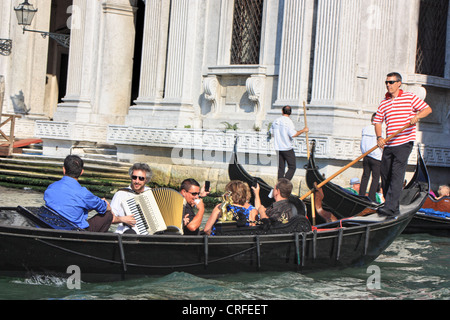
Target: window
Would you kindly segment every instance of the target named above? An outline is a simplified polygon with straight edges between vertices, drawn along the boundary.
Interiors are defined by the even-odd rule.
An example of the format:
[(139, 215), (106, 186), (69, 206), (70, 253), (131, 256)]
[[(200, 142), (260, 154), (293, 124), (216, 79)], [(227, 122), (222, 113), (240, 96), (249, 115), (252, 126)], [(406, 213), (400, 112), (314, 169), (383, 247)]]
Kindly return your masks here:
[(421, 0), (420, 5), (418, 39), (416, 58), (416, 73), (440, 77), (444, 77), (445, 69), (446, 41), (447, 33), (447, 20), (449, 5), (449, 0)]
[(252, 64), (259, 64), (259, 60), (261, 37), (262, 18), (263, 6), (263, 0), (235, 0), (234, 6), (233, 25), (233, 29), (231, 51), (231, 65)]

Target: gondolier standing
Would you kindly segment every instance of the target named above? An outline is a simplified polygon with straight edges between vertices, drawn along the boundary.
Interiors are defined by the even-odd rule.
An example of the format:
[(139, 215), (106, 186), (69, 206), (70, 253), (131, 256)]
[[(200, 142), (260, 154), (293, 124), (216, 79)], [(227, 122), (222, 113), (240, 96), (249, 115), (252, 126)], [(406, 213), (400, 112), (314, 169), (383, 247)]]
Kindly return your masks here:
[[(399, 73), (394, 72), (387, 75), (386, 84), (387, 92), (384, 100), (380, 103), (374, 120), (377, 139), (377, 144), (380, 148), (384, 148), (382, 158), (380, 171), (384, 196), (386, 200), (384, 206), (378, 209), (379, 214), (387, 216), (395, 216), (399, 214), (399, 201), (403, 185), (407, 163), (416, 137), (416, 124), (419, 120), (428, 116), (433, 111), (429, 105), (412, 93), (401, 90), (402, 78)], [(409, 123), (411, 125), (386, 143), (382, 136), (382, 125), (383, 121), (386, 125), (386, 138)]]
[[(278, 156), (278, 179), (283, 178), (290, 180), (292, 179), (296, 170), (296, 164), (295, 153), (293, 147), (293, 139), (301, 134), (309, 131), (306, 125), (302, 130), (297, 131), (290, 117), (292, 111), (290, 106), (286, 106), (282, 108), (282, 116), (276, 119), (271, 126), (270, 132), (274, 140), (274, 146)], [(287, 162), (288, 170), (285, 174), (285, 166)]]

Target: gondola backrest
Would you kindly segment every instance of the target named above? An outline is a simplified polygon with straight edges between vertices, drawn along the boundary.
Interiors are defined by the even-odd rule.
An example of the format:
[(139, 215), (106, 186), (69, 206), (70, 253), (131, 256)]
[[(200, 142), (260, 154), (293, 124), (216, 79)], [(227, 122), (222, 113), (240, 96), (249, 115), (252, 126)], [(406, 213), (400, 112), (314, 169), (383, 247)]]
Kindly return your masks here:
[(33, 222), (37, 227), (50, 229), (67, 230), (76, 230), (81, 231), (81, 229), (70, 221), (64, 217), (60, 215), (49, 207), (45, 206), (34, 208), (26, 208), (18, 205), (18, 212), (23, 216)]

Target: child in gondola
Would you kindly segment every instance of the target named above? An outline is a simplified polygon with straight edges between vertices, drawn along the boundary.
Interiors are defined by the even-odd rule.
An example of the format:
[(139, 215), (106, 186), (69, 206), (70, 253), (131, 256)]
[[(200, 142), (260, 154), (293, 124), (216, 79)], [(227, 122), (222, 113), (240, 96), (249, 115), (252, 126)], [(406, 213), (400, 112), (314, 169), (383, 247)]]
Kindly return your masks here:
[(237, 221), (237, 226), (254, 226), (258, 215), (257, 209), (248, 203), (251, 197), (251, 192), (248, 184), (241, 181), (233, 180), (226, 185), (222, 203), (217, 205), (213, 210), (204, 228), (204, 232), (209, 235), (214, 235), (214, 225), (219, 220), (223, 222), (228, 221)]

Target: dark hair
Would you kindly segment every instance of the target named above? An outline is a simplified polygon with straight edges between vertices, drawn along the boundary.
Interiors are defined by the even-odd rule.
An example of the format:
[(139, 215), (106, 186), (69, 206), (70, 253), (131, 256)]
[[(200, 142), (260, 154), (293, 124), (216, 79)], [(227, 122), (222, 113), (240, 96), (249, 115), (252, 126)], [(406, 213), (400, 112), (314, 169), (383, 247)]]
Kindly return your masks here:
[(130, 178), (135, 170), (139, 170), (147, 172), (146, 173), (146, 182), (149, 182), (152, 176), (152, 171), (148, 164), (144, 163), (136, 163), (129, 169), (129, 174)]
[(396, 72), (392, 72), (388, 74), (387, 73), (387, 77), (396, 77), (398, 81), (402, 82), (402, 78), (401, 74), (400, 74)]
[(200, 185), (195, 179), (189, 178), (184, 180), (183, 180), (181, 184), (180, 191), (183, 190), (185, 190), (187, 192), (189, 191), (192, 186), (192, 185), (200, 187)]
[(291, 194), (293, 189), (293, 185), (291, 181), (285, 178), (280, 178), (277, 183), (275, 187), (276, 189), (280, 191), (280, 193), (281, 197), (286, 198), (288, 198)]
[(70, 155), (66, 157), (64, 161), (65, 175), (74, 178), (79, 178), (82, 172), (84, 164), (83, 160), (78, 156), (76, 155)]
[(376, 112), (372, 114), (371, 119), (371, 121), (372, 123), (377, 113)]
[(282, 113), (287, 115), (291, 115), (291, 113), (292, 111), (290, 106), (284, 106), (282, 109)]

